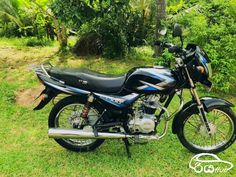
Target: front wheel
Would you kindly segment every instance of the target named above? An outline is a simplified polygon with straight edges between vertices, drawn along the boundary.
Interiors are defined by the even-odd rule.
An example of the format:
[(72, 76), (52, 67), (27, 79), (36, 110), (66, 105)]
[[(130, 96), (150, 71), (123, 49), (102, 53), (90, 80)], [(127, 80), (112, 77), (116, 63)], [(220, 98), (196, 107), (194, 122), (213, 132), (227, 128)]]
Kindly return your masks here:
[(217, 153), (223, 151), (233, 144), (236, 138), (236, 117), (232, 110), (228, 107), (224, 108), (216, 108), (212, 107), (206, 115), (207, 117), (210, 129), (210, 135), (206, 128), (204, 123), (202, 123), (201, 118), (197, 110), (194, 112), (186, 112), (184, 116), (186, 118), (180, 128), (180, 130), (177, 135), (182, 145), (192, 152), (197, 153)]

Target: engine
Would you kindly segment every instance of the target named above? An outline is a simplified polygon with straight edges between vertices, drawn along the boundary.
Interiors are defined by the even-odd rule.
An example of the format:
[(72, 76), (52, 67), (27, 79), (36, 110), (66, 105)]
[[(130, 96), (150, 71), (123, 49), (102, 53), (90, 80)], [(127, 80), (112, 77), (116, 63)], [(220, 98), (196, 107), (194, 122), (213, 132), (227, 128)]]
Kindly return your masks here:
[(129, 130), (133, 133), (145, 133), (145, 134), (153, 132), (155, 129), (155, 124), (156, 119), (155, 114), (157, 107), (158, 109), (159, 103), (159, 97), (155, 95), (150, 95), (146, 97), (145, 98), (145, 99), (140, 102), (141, 104), (137, 107), (135, 109), (132, 116), (131, 115), (128, 124)]

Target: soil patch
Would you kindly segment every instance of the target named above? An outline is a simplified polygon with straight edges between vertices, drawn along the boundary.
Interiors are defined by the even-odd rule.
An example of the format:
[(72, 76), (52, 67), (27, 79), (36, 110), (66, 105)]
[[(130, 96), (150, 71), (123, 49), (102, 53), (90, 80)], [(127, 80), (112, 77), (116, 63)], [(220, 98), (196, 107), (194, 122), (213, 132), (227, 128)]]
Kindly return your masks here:
[(37, 98), (44, 88), (44, 86), (43, 85), (39, 85), (37, 86), (32, 88), (26, 89), (19, 91), (16, 95), (16, 104), (17, 104), (23, 107), (29, 107), (36, 106), (40, 101), (40, 99), (35, 100), (35, 98)]

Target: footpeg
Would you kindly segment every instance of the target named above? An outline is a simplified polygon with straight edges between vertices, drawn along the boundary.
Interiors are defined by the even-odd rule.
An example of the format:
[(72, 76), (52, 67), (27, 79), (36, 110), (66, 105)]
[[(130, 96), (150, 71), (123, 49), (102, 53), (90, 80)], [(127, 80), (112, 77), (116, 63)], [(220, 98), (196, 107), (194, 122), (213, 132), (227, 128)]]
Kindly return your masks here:
[(94, 129), (93, 132), (95, 137), (98, 137), (98, 133), (97, 129)]

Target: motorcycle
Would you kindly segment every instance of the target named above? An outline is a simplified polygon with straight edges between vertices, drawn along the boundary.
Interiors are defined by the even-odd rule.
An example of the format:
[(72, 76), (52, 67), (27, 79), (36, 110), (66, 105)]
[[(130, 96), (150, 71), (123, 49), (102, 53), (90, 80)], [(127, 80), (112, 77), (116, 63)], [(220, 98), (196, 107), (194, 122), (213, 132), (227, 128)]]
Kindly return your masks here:
[[(196, 88), (196, 83), (198, 82), (210, 88), (213, 84), (208, 80), (211, 76), (210, 60), (206, 53), (197, 45), (193, 44), (188, 44), (186, 48), (183, 48), (182, 28), (177, 23), (173, 30), (173, 36), (181, 38), (182, 46), (175, 45), (167, 42), (156, 41), (155, 44), (163, 49), (168, 49), (169, 52), (174, 54), (176, 62), (175, 69), (169, 69), (161, 66), (143, 67), (137, 67), (132, 69), (126, 74), (122, 76), (116, 76), (106, 75), (85, 69), (80, 69), (60, 68), (54, 67), (50, 64), (43, 64), (34, 68), (39, 80), (45, 87), (41, 94), (43, 98), (39, 104), (34, 110), (40, 110), (58, 95), (63, 93), (69, 95), (55, 104), (50, 113), (48, 121), (48, 136), (53, 139), (61, 146), (72, 151), (82, 152), (95, 150), (103, 143), (105, 139), (123, 139), (128, 156), (131, 157), (129, 146), (131, 145), (130, 141), (137, 143), (145, 143), (151, 140), (158, 140), (162, 138), (166, 135), (169, 122), (173, 116), (172, 132), (176, 134), (183, 146), (193, 153), (217, 153), (223, 151), (233, 144), (236, 138), (236, 117), (234, 113), (231, 109), (234, 105), (226, 100), (214, 97), (199, 97)], [(169, 113), (168, 107), (176, 94), (180, 101), (180, 106), (175, 115)], [(190, 101), (184, 104), (182, 93), (184, 89), (189, 89), (192, 97)], [(156, 130), (161, 121), (164, 121), (165, 125), (162, 132)]]

